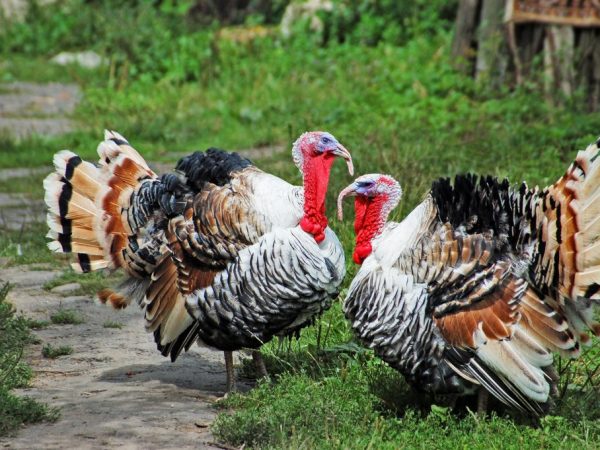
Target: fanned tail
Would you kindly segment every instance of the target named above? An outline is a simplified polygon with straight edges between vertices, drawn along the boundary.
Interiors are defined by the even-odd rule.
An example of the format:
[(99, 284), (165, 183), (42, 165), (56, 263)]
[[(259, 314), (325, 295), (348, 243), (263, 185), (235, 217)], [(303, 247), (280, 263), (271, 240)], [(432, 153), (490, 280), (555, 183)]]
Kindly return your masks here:
[(563, 177), (536, 196), (535, 205), (532, 212), (537, 224), (537, 250), (534, 255), (533, 276), (537, 288), (543, 294), (551, 298), (557, 298), (557, 302), (550, 302), (553, 309), (565, 316), (571, 330), (579, 341), (585, 344), (590, 340), (586, 332), (590, 330), (596, 335), (600, 335), (600, 324), (593, 319), (593, 310), (600, 300), (600, 140), (580, 152)]
[[(47, 223), (50, 230), (47, 236), (52, 240), (47, 244), (51, 251), (76, 254), (76, 261), (71, 265), (77, 272), (87, 272), (107, 268), (113, 269), (122, 268), (131, 276), (140, 278), (150, 273), (156, 263), (155, 256), (160, 246), (160, 239), (150, 236), (142, 236), (139, 230), (145, 223), (152, 212), (150, 204), (145, 210), (141, 204), (133, 193), (142, 190), (144, 183), (159, 183), (156, 176), (136, 150), (119, 133), (106, 131), (104, 141), (97, 147), (100, 160), (98, 166), (83, 160), (73, 152), (66, 150), (58, 152), (54, 157), (55, 171), (44, 180), (45, 200), (48, 207)], [(116, 294), (111, 296), (105, 293), (99, 297), (119, 308), (124, 306), (124, 299)]]
[(103, 176), (102, 171), (89, 162), (84, 161), (78, 156), (72, 152), (64, 150), (55, 154), (53, 161), (56, 171), (44, 179), (45, 199), (48, 208), (47, 221), (49, 231), (47, 237), (53, 240), (47, 244), (49, 249), (56, 252), (75, 253), (78, 261), (71, 264), (75, 270), (81, 272), (87, 272), (108, 267), (109, 263), (104, 251), (105, 240), (101, 231), (102, 211), (97, 205), (96, 199), (101, 193)]

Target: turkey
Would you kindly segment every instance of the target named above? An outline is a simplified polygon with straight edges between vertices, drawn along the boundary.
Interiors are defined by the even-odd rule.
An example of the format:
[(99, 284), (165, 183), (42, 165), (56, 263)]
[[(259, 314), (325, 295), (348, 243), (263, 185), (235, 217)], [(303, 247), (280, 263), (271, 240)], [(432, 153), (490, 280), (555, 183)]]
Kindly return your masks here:
[[(325, 200), (331, 167), (336, 156), (345, 159), (351, 175), (353, 171), (351, 154), (328, 132), (306, 132), (293, 144), (292, 159), (303, 175), (303, 187), (293, 186), (273, 175), (263, 172), (241, 155), (216, 149), (193, 153), (179, 161), (174, 172), (158, 177), (124, 137), (115, 132), (105, 132), (105, 140), (98, 146), (99, 162), (93, 165), (66, 149), (54, 155), (55, 171), (44, 180), (50, 250), (75, 254), (74, 270), (84, 272), (105, 269), (122, 269), (128, 277), (121, 285), (98, 293), (98, 300), (123, 309), (134, 300), (144, 309), (146, 330), (152, 332), (159, 351), (174, 361), (195, 342), (225, 352), (228, 391), (234, 388), (232, 350), (257, 349), (275, 336), (288, 336), (309, 324), (331, 304), (345, 275), (344, 252), (325, 215)], [(262, 374), (266, 374), (260, 354), (254, 350), (253, 355)]]
[(478, 393), (478, 410), (485, 410), (489, 393), (511, 408), (536, 416), (547, 413), (558, 376), (553, 366), (553, 352), (572, 359), (580, 355), (580, 345), (590, 343), (589, 329), (594, 335), (600, 335), (600, 326), (592, 317), (600, 296), (600, 140), (579, 153), (563, 177), (546, 189), (530, 188), (524, 183), (511, 188), (507, 180), (471, 175), (458, 175), (452, 184), (448, 178), (435, 181), (425, 199), (401, 223), (385, 222), (402, 197), (401, 187), (392, 177), (379, 174), (363, 175), (341, 192), (338, 198), (338, 214), (341, 219), (343, 198), (355, 195), (355, 221), (356, 243), (352, 259), (361, 266), (349, 289), (344, 305), (344, 312), (358, 338), (381, 358), (404, 375), (411, 385), (421, 391), (453, 397)]

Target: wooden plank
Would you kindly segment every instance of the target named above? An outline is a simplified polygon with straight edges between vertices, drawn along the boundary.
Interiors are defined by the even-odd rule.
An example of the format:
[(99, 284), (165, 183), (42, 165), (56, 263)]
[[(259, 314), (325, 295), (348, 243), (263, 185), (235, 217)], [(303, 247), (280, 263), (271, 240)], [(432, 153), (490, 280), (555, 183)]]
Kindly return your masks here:
[(577, 1), (557, 0), (552, 1), (544, 0), (508, 0), (506, 7), (505, 22), (521, 23), (532, 22), (557, 25), (567, 25), (577, 27), (600, 27), (600, 4), (595, 0), (581, 0)]

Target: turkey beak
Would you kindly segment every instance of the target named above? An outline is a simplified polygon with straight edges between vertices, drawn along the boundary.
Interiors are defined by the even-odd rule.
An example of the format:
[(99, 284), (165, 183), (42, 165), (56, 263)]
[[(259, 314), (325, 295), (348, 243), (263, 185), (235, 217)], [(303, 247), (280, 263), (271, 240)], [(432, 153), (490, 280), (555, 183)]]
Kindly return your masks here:
[(352, 183), (340, 192), (337, 201), (337, 216), (339, 221), (343, 220), (343, 202), (344, 198), (351, 196), (356, 196), (357, 192), (356, 191), (357, 187), (355, 183)]
[(332, 152), (335, 156), (337, 156), (341, 157), (346, 161), (349, 173), (352, 177), (354, 173), (353, 163), (351, 155), (349, 151), (342, 145), (338, 143), (336, 147)]

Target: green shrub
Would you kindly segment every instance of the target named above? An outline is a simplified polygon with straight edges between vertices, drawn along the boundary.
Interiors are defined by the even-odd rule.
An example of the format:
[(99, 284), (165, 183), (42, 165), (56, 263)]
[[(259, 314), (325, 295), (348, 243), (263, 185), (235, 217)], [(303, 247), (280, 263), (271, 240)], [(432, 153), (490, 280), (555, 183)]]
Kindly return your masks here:
[[(355, 45), (367, 45), (372, 46), (382, 43), (397, 45), (403, 45), (416, 36), (436, 35), (442, 30), (449, 30), (453, 25), (458, 2), (438, 0), (335, 0), (331, 11), (323, 11), (318, 13), (323, 23), (323, 30), (317, 36), (322, 44), (339, 43), (347, 43)], [(300, 22), (296, 26), (296, 35), (315, 35), (314, 31), (310, 31), (310, 21), (308, 18), (305, 23)]]

